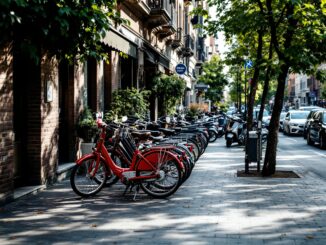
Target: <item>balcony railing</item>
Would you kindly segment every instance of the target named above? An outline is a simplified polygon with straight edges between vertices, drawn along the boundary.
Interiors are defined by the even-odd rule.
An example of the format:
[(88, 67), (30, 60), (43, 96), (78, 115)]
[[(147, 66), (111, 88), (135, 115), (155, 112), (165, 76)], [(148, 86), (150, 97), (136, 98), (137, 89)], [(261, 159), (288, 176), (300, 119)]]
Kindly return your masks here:
[(174, 35), (174, 37), (173, 38), (169, 40), (169, 44), (170, 43), (172, 48), (174, 49), (179, 47), (182, 46), (183, 42), (183, 29), (180, 27), (179, 27)]
[(155, 34), (161, 39), (172, 35), (176, 32), (176, 19), (177, 17), (175, 8), (173, 6), (169, 0), (147, 0), (147, 5), (149, 6), (150, 10), (150, 16), (147, 21), (148, 25), (148, 26), (153, 32)]
[(187, 34), (185, 37), (185, 44), (186, 48), (189, 48), (194, 51), (195, 47), (195, 42), (193, 38), (192, 39), (191, 35)]
[(145, 0), (127, 0), (123, 1), (123, 4), (128, 7), (128, 8), (133, 10), (133, 14), (134, 14), (137, 16), (142, 17), (149, 16), (150, 12), (150, 8), (147, 3), (149, 1)]

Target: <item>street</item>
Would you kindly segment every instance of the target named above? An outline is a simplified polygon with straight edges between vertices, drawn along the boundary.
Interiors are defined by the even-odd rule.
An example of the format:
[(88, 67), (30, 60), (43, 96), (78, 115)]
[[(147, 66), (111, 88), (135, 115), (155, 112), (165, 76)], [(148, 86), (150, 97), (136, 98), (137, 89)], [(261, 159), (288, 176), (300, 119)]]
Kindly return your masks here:
[(322, 178), (326, 181), (326, 151), (319, 148), (318, 143), (314, 146), (308, 146), (306, 140), (301, 136), (284, 136), (283, 133), (279, 133), (279, 141), (278, 150), (282, 155), (281, 159), (287, 160), (291, 162), (291, 161), (295, 161), (297, 164), (301, 164), (307, 170), (311, 171)]
[(277, 169), (294, 170), (302, 178), (282, 178), (236, 177), (236, 171), (244, 169), (244, 149), (235, 145), (230, 148), (226, 148), (224, 137), (208, 146), (207, 150), (197, 163), (191, 176), (170, 199), (152, 199), (141, 192), (133, 202), (133, 193), (122, 196), (125, 187), (120, 184), (103, 190), (93, 198), (83, 199), (75, 195), (71, 189), (68, 181), (61, 182), (40, 193), (22, 198), (0, 209), (0, 244), (58, 244), (62, 245), (75, 244), (248, 244), (326, 244), (326, 195), (325, 174), (317, 172), (325, 162), (325, 152), (315, 147), (306, 146), (304, 140), (298, 137), (286, 137), (280, 135), (279, 155)]

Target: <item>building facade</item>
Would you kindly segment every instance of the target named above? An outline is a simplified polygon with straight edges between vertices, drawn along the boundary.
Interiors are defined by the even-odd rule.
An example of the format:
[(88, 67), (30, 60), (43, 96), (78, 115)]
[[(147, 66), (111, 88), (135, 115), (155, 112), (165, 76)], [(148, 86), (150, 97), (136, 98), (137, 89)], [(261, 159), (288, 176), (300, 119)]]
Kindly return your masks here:
[[(104, 112), (109, 109), (112, 98), (112, 92), (120, 88), (134, 87), (139, 89), (150, 88), (152, 78), (158, 74), (174, 74), (176, 65), (180, 63), (187, 65), (187, 72), (181, 76), (186, 81), (187, 87), (182, 105), (187, 106), (194, 100), (196, 79), (201, 65), (207, 58), (207, 50), (202, 30), (193, 28), (198, 22), (203, 23), (202, 17), (188, 15), (192, 9), (205, 1), (163, 0), (125, 0), (118, 7), (122, 17), (129, 21), (130, 25), (113, 26), (102, 41), (108, 46), (109, 63), (88, 59), (84, 64), (77, 61), (73, 64), (43, 57), (42, 62), (36, 66), (27, 58), (5, 49), (0, 52), (0, 177), (0, 203), (12, 200), (16, 189), (21, 187), (50, 184), (57, 181), (59, 170), (68, 163), (73, 163), (80, 153), (80, 141), (76, 136), (76, 123), (80, 113), (85, 107), (89, 107), (92, 111), (100, 111)], [(154, 120), (158, 115), (158, 102), (156, 98), (151, 98), (151, 116)]]
[(287, 86), (287, 93), (286, 95), (287, 99), (286, 103), (290, 106), (295, 106), (293, 107), (298, 108), (301, 106), (318, 105), (321, 97), (321, 83), (314, 76), (310, 75), (311, 76), (304, 74), (292, 73), (288, 75)]

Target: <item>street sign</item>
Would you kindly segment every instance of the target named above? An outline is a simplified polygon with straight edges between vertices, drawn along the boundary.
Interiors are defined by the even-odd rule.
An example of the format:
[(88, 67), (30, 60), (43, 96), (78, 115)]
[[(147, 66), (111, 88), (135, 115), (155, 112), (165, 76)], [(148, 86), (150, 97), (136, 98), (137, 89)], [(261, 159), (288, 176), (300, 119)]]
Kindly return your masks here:
[(182, 75), (186, 73), (187, 68), (184, 64), (180, 63), (175, 67), (175, 70), (177, 74)]
[(245, 63), (245, 69), (249, 69), (253, 67), (253, 62), (250, 60), (246, 60)]

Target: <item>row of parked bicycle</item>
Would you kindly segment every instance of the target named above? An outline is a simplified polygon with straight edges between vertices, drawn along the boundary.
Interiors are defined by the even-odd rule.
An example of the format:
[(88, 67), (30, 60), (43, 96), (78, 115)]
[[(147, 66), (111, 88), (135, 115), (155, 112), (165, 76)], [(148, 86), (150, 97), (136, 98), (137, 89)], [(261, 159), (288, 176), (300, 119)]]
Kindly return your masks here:
[(173, 194), (189, 177), (198, 159), (204, 152), (209, 142), (213, 142), (224, 134), (224, 126), (219, 125), (218, 119), (223, 119), (215, 115), (207, 120), (196, 121), (191, 123), (175, 117), (171, 119), (168, 117), (156, 122), (146, 122), (138, 120), (125, 119), (122, 123), (104, 123), (101, 118), (97, 118), (97, 124), (100, 131), (99, 135), (92, 153), (83, 156), (75, 162), (76, 164), (71, 173), (70, 181), (73, 191), (83, 197), (87, 197), (92, 196), (99, 192), (104, 186), (110, 186), (114, 184), (119, 180), (126, 185), (125, 193), (129, 190), (134, 192), (134, 199), (141, 188), (148, 195), (157, 198), (164, 198)]

